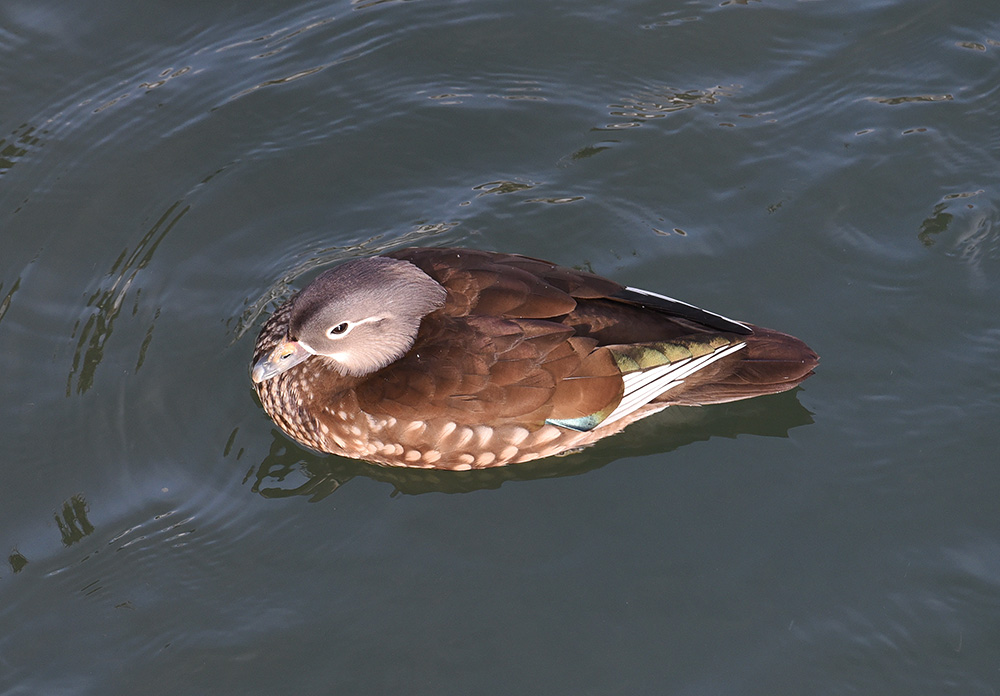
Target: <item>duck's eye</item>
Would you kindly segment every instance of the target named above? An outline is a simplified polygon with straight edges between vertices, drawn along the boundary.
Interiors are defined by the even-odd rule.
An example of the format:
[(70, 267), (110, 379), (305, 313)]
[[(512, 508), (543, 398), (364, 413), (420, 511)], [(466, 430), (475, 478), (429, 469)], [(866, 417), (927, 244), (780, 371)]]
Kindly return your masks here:
[(332, 337), (340, 336), (344, 334), (348, 331), (349, 327), (349, 322), (342, 322), (332, 327), (328, 330), (328, 334)]

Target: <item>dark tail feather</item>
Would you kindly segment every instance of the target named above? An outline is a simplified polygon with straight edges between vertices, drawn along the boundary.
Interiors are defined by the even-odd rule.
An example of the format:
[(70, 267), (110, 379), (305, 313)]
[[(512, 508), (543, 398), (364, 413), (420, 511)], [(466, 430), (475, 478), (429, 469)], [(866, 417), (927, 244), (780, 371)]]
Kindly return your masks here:
[(753, 335), (738, 337), (747, 343), (745, 348), (711, 366), (702, 373), (697, 373), (682, 385), (663, 395), (663, 400), (680, 405), (701, 405), (727, 402), (786, 391), (795, 387), (812, 374), (820, 359), (804, 342), (792, 336), (773, 330), (752, 326)]

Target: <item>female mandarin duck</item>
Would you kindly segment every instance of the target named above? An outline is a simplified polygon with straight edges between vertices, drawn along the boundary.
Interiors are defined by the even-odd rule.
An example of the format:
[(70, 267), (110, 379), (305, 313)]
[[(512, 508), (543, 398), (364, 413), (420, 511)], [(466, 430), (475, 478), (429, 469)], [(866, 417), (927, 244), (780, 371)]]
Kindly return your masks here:
[(676, 300), (534, 258), (475, 250), (417, 248), (351, 261), (325, 272), (274, 312), (262, 329), (255, 346), (252, 378), (266, 412), (290, 437), (313, 449), (385, 465), (460, 470), (500, 466), (550, 456), (588, 445), (672, 404), (697, 405), (726, 402), (789, 390), (811, 375), (819, 357), (800, 340), (779, 332), (735, 321)]

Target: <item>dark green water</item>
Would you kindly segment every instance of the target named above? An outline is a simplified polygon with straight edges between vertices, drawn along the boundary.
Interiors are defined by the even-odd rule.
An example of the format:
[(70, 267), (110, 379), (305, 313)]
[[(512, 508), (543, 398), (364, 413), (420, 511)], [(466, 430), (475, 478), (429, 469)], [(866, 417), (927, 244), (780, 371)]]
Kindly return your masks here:
[[(0, 694), (995, 694), (1000, 688), (1000, 471), (997, 460), (1000, 358), (1000, 14), (989, 0), (810, 2), (255, 2), (105, 3), (4, 0), (0, 19), (0, 551)], [(301, 451), (275, 430), (252, 396), (247, 368), (256, 329), (278, 300), (338, 260), (407, 245), (459, 245), (524, 253), (587, 269), (800, 336), (823, 356), (819, 372), (794, 393), (711, 408), (671, 410), (577, 455), (478, 475), (407, 475)]]

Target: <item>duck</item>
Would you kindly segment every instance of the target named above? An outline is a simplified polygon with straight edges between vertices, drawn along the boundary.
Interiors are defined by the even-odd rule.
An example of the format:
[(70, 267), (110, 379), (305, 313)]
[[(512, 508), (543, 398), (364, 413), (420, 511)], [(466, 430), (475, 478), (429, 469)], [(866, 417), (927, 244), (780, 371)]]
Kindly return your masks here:
[(518, 464), (545, 457), (574, 453), (672, 405), (701, 406), (790, 391), (812, 374), (820, 358), (803, 341), (788, 334), (728, 318), (665, 295), (620, 284), (605, 277), (522, 255), (471, 249), (423, 247), (354, 259), (325, 271), (277, 308), (262, 326), (254, 348), (250, 377), (263, 409), (286, 435), (309, 449), (386, 466), (463, 471)]

